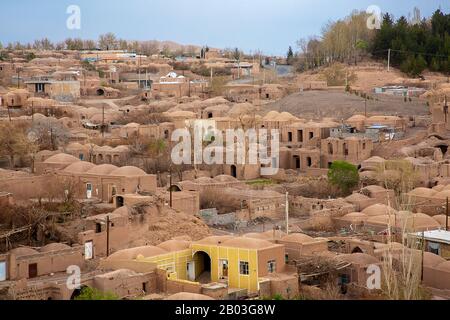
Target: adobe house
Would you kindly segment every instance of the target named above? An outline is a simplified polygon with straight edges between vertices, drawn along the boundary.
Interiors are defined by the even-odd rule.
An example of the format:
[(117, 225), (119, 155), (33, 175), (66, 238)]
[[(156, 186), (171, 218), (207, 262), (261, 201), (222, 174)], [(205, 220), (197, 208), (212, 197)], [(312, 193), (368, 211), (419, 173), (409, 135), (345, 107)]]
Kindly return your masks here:
[(298, 122), (287, 125), (281, 128), (281, 141), (284, 146), (293, 147), (301, 147), (305, 148), (310, 147), (320, 147), (321, 141), (329, 137), (332, 129), (338, 126), (338, 124), (334, 122), (330, 121), (324, 121), (320, 122)]
[(152, 88), (152, 96), (154, 97), (159, 95), (163, 95), (168, 96), (179, 98), (186, 96), (196, 95), (201, 97), (205, 95), (209, 86), (209, 82), (202, 80), (191, 80), (181, 75), (177, 75), (174, 71), (167, 74), (167, 75), (160, 78), (159, 81), (153, 83)]
[(343, 160), (349, 162), (353, 164), (358, 165), (364, 160), (370, 158), (373, 148), (373, 144), (372, 140), (366, 138), (350, 137), (342, 139), (330, 137), (321, 141), (321, 145), (322, 167), (330, 167), (333, 162), (339, 160)]
[(127, 166), (119, 168), (109, 164), (105, 164), (97, 166), (91, 163), (79, 161), (68, 166), (64, 169), (57, 172), (57, 176), (64, 181), (71, 181), (75, 186), (76, 197), (83, 199), (97, 198), (103, 202), (113, 203), (113, 198), (118, 195), (133, 194), (141, 192), (156, 192), (156, 176), (147, 174), (142, 170), (136, 167)]
[(157, 246), (150, 246), (121, 250), (101, 261), (100, 265), (102, 269), (121, 268), (132, 265), (136, 266), (150, 264), (164, 272), (164, 289), (168, 292), (177, 292), (210, 293), (209, 283), (213, 282), (218, 286), (223, 285), (233, 288), (245, 289), (250, 293), (258, 293), (261, 282), (272, 281), (265, 278), (275, 274), (285, 274), (285, 286), (291, 286), (290, 293), (294, 296), (298, 291), (298, 282), (295, 275), (284, 262), (284, 247), (265, 240), (246, 238), (238, 238), (231, 236), (213, 236), (194, 242), (179, 240), (172, 240), (164, 242)]
[(23, 279), (30, 279), (42, 277), (61, 272), (65, 273), (68, 266), (72, 265), (83, 266), (84, 261), (83, 256), (82, 246), (77, 246), (71, 247), (61, 243), (52, 243), (40, 248), (39, 251), (26, 247), (21, 247), (13, 249), (6, 253), (0, 256), (0, 281), (17, 281)]
[(448, 261), (436, 254), (429, 252), (425, 252), (423, 258), (423, 282), (425, 286), (438, 289), (439, 290), (443, 290), (447, 295), (450, 294), (450, 261)]
[(449, 260), (450, 258), (450, 231), (439, 229), (434, 230), (427, 230), (423, 232), (413, 233), (415, 234), (409, 234), (410, 237), (421, 240), (424, 240), (425, 251), (438, 255), (444, 259)]
[(3, 103), (6, 107), (13, 108), (18, 108), (26, 106), (27, 100), (31, 97), (31, 93), (27, 90), (23, 89), (16, 89), (4, 95), (4, 103)]
[(40, 76), (38, 77), (33, 77), (25, 82), (26, 85), (29, 92), (33, 93), (35, 96), (46, 97), (59, 101), (69, 102), (74, 101), (80, 98), (81, 92), (80, 81), (72, 79), (58, 80), (48, 76)]
[(298, 259), (302, 256), (313, 256), (317, 254), (328, 250), (328, 240), (319, 238), (313, 238), (304, 234), (298, 233), (291, 233), (293, 234), (286, 235), (280, 239), (277, 240), (276, 243), (281, 244), (285, 246), (285, 259), (288, 261), (294, 261)]
[(111, 213), (92, 216), (85, 218), (82, 223), (84, 231), (78, 233), (78, 242), (84, 247), (84, 256), (85, 260), (91, 260), (100, 257), (104, 257), (116, 251), (126, 248), (132, 240), (137, 238), (147, 231), (146, 214), (156, 214), (155, 208), (149, 207), (145, 213), (139, 214), (132, 214), (128, 206), (122, 206)]
[(381, 269), (383, 264), (376, 258), (368, 254), (362, 253), (354, 253), (352, 254), (345, 254), (336, 256), (336, 260), (337, 259), (351, 264), (344, 269), (340, 270), (339, 279), (340, 283), (344, 285), (350, 283), (354, 283), (359, 286), (366, 288), (367, 286), (367, 281), (371, 274), (367, 272), (367, 268), (371, 265), (377, 266)]

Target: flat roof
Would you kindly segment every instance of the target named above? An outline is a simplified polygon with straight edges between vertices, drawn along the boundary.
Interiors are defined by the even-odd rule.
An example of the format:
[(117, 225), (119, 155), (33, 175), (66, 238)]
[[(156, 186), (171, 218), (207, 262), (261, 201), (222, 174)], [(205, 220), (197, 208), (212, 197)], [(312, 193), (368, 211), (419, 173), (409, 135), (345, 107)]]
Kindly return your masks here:
[[(436, 229), (438, 230), (434, 230), (424, 231), (423, 235), (426, 240), (429, 240), (439, 242), (444, 242), (450, 244), (450, 231), (448, 231), (441, 229)], [(416, 237), (421, 238), (422, 236), (422, 232), (413, 233)]]

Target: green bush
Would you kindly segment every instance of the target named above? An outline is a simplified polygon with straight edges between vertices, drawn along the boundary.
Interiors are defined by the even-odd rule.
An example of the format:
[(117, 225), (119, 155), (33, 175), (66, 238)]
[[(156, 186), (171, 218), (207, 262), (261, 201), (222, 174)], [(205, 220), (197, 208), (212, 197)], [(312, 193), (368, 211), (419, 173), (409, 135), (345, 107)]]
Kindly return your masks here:
[(339, 188), (342, 192), (346, 194), (350, 192), (350, 190), (357, 186), (359, 183), (359, 175), (357, 167), (352, 164), (345, 161), (336, 161), (332, 163), (331, 167), (328, 172), (328, 177), (329, 183)]
[(74, 299), (77, 300), (119, 300), (119, 297), (112, 293), (104, 292), (102, 292), (94, 288), (86, 287), (84, 287), (81, 291), (80, 295), (79, 295)]

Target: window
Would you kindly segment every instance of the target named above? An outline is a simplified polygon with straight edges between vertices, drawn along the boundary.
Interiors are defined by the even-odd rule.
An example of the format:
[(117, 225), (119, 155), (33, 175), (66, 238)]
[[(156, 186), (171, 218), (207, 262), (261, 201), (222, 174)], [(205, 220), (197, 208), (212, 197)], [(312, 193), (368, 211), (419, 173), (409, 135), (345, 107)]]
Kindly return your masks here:
[(0, 282), (6, 280), (6, 262), (4, 261), (0, 261)]
[(298, 136), (298, 142), (303, 142), (303, 130), (298, 130), (297, 134)]
[(289, 255), (287, 254), (285, 254), (285, 263), (287, 264), (289, 261)]
[(240, 261), (240, 265), (239, 263), (240, 269), (240, 274), (243, 275), (249, 275), (249, 263), (246, 261)]
[(288, 132), (288, 142), (292, 142), (292, 132)]
[(93, 251), (93, 241), (89, 241), (85, 242), (84, 246), (85, 260), (90, 260), (94, 258)]
[(309, 139), (313, 139), (314, 137), (314, 133), (313, 132), (309, 132)]
[(269, 260), (267, 264), (268, 268), (268, 272), (270, 273), (274, 273), (276, 270), (276, 261), (274, 260), (270, 260), (270, 262)]

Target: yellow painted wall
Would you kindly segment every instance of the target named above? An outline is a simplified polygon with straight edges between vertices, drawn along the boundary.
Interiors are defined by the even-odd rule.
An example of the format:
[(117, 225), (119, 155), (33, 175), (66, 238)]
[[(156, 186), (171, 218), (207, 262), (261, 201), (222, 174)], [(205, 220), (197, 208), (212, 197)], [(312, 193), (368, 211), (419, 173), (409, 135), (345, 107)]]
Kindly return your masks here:
[(185, 249), (187, 250), (178, 251), (153, 257), (145, 258), (137, 258), (138, 261), (144, 261), (154, 263), (157, 265), (157, 268), (166, 270), (173, 268), (174, 274), (169, 275), (171, 279), (178, 279), (187, 280), (187, 263), (194, 260), (192, 257), (192, 249)]
[[(228, 283), (229, 287), (248, 289), (249, 292), (255, 292), (259, 290), (258, 285), (258, 261), (257, 250), (251, 249), (231, 248), (212, 245), (193, 244), (192, 247), (193, 253), (202, 251), (208, 254), (211, 259), (211, 280), (214, 282), (219, 280), (221, 270), (219, 268), (219, 261), (222, 259), (228, 260)], [(245, 261), (249, 262), (249, 275), (240, 275), (239, 264), (240, 261)]]
[[(202, 251), (208, 254), (211, 259), (211, 281), (216, 283), (219, 279), (221, 270), (219, 267), (219, 260), (228, 260), (228, 283), (229, 287), (246, 289), (250, 292), (256, 292), (259, 290), (258, 267), (258, 257), (257, 250), (253, 249), (248, 249), (225, 247), (213, 245), (209, 245), (193, 244), (191, 249), (184, 250), (147, 258), (139, 257), (135, 260), (155, 263), (159, 269), (173, 269), (175, 272), (169, 275), (170, 279), (188, 280), (187, 269), (187, 263), (195, 260), (195, 267), (196, 277), (200, 276), (201, 266), (203, 262), (200, 255), (195, 255), (196, 252)], [(241, 275), (239, 268), (239, 261), (245, 261), (249, 262), (249, 275)]]

